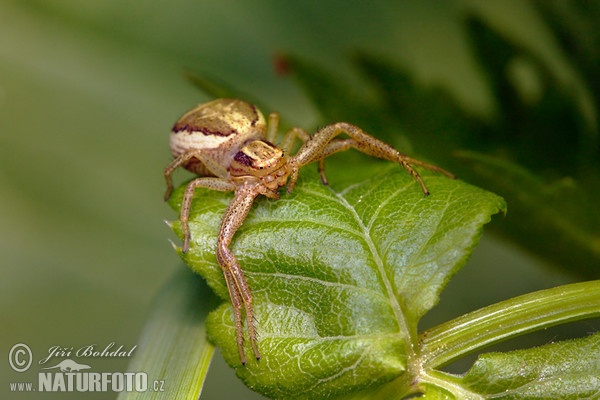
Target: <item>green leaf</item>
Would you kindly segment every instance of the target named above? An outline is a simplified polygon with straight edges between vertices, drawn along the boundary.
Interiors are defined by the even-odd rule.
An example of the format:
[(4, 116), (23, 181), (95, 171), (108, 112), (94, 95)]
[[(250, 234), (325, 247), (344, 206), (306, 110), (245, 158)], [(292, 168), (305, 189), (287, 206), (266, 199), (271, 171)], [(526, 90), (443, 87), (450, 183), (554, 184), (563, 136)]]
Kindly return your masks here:
[(596, 398), (600, 392), (600, 332), (585, 338), (558, 342), (536, 348), (502, 353), (491, 353), (480, 356), (471, 369), (459, 380), (462, 385), (483, 398), (506, 399), (571, 399)]
[(214, 351), (214, 346), (207, 342), (205, 326), (205, 320), (209, 310), (215, 307), (216, 299), (204, 282), (188, 270), (181, 268), (157, 296), (152, 307), (152, 312), (144, 328), (137, 348), (127, 370), (134, 373), (147, 372), (149, 389), (141, 392), (122, 392), (117, 399), (121, 400), (150, 399), (156, 400), (169, 399), (197, 399), (201, 393), (203, 385)]
[[(254, 208), (233, 241), (232, 249), (243, 267), (253, 294), (262, 360), (241, 366), (235, 342), (231, 307), (222, 274), (214, 256), (219, 221), (232, 194), (198, 190), (194, 200), (190, 225), (192, 236), (191, 250), (182, 257), (192, 268), (203, 276), (224, 301), (223, 305), (209, 315), (207, 326), (210, 339), (222, 349), (225, 359), (250, 388), (273, 398), (320, 398), (348, 393), (388, 382), (408, 372), (412, 374), (417, 366), (417, 323), (420, 317), (437, 303), (439, 294), (450, 278), (466, 261), (491, 215), (505, 208), (504, 200), (495, 195), (462, 182), (428, 172), (422, 173), (432, 195), (424, 197), (417, 184), (399, 167), (391, 164), (367, 163), (357, 166), (371, 176), (363, 181), (335, 180), (336, 173), (330, 175), (331, 186), (323, 186), (314, 169), (302, 171), (300, 181), (293, 193), (284, 195), (277, 201), (258, 199)], [(170, 203), (176, 211), (180, 208), (183, 186), (174, 193)], [(336, 163), (327, 164), (333, 173)]]

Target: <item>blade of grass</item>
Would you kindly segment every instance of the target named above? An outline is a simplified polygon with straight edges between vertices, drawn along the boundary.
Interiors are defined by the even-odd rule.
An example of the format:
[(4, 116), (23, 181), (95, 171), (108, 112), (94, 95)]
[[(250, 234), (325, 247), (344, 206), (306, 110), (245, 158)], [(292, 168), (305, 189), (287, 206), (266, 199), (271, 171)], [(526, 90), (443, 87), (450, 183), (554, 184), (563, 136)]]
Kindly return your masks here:
[(138, 346), (128, 368), (129, 373), (146, 372), (148, 377), (148, 390), (143, 392), (122, 392), (117, 400), (126, 400), (199, 399), (215, 347), (207, 341), (205, 330), (205, 317), (215, 304), (215, 296), (202, 279), (185, 268), (180, 268), (170, 281), (159, 293), (154, 302), (151, 313), (142, 332)]

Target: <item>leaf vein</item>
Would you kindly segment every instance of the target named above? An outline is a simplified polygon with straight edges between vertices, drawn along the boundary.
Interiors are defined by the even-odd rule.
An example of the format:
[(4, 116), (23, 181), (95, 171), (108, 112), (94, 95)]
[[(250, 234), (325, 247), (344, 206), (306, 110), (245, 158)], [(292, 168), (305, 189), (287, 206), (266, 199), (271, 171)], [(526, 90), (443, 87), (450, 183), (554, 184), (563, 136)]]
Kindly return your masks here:
[(392, 284), (387, 273), (382, 259), (370, 235), (370, 233), (353, 206), (346, 200), (346, 198), (331, 189), (334, 194), (342, 205), (347, 209), (363, 232), (362, 237), (367, 245), (375, 263), (378, 272), (384, 285), (384, 290), (387, 295), (388, 300), (399, 326), (400, 332), (406, 342), (410, 344), (408, 325), (401, 307), (395, 295)]
[(380, 202), (376, 210), (370, 219), (367, 225), (367, 228), (370, 232), (374, 224), (380, 213), (391, 200), (395, 198), (401, 193), (406, 192), (407, 188), (411, 186), (411, 183), (407, 183), (406, 185), (400, 187), (395, 191), (388, 196), (384, 200)]
[(260, 272), (254, 271), (252, 272), (246, 272), (247, 275), (258, 276), (262, 276), (275, 277), (287, 279), (292, 280), (301, 280), (320, 284), (324, 286), (327, 286), (343, 288), (347, 288), (354, 291), (359, 291), (363, 292), (368, 293), (377, 297), (385, 298), (382, 293), (378, 291), (368, 287), (362, 287), (347, 283), (326, 281), (318, 278), (277, 272), (273, 273), (267, 272)]
[[(422, 260), (425, 249), (429, 248), (431, 240), (435, 237), (435, 233), (439, 231), (440, 224), (444, 221), (444, 217), (451, 204), (453, 204), (452, 197), (453, 192), (455, 192), (458, 188), (453, 188), (448, 194), (446, 200), (442, 209), (436, 214), (437, 216), (435, 223), (436, 224), (432, 224), (426, 239), (422, 241), (417, 251), (414, 252), (410, 259), (405, 267), (401, 269), (401, 275), (398, 276), (399, 281), (404, 281), (404, 277), (408, 271), (409, 267), (413, 268), (415, 264), (416, 265), (414, 260)], [(428, 280), (429, 282), (435, 274), (431, 274)], [(415, 203), (412, 207), (416, 207)]]
[(350, 234), (357, 237), (362, 238), (362, 233), (357, 230), (353, 230), (340, 224), (328, 223), (322, 220), (303, 218), (305, 219), (287, 220), (275, 219), (263, 218), (255, 219), (250, 222), (245, 222), (244, 226), (241, 229), (245, 230), (250, 229), (264, 225), (270, 226), (277, 225), (281, 226), (287, 224), (295, 226), (300, 223), (313, 224), (322, 227), (333, 229)]

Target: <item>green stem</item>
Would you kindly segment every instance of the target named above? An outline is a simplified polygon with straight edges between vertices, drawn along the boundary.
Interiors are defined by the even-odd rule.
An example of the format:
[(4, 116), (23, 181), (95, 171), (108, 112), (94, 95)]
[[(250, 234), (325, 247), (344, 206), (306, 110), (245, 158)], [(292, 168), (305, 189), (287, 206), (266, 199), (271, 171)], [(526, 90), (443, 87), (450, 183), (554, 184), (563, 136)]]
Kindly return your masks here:
[(543, 328), (572, 321), (600, 316), (600, 280), (561, 286), (524, 295), (486, 307), (442, 324), (423, 332), (420, 336), (421, 343), (422, 365), (423, 369), (438, 368), (479, 349), (507, 339)]

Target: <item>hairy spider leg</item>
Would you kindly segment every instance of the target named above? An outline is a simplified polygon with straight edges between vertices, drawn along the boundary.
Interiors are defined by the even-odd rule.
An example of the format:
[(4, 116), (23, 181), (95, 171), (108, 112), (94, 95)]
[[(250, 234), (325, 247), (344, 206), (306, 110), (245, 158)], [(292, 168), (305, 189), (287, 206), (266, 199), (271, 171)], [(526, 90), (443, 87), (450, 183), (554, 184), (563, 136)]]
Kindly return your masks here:
[[(295, 127), (286, 133), (282, 141), (278, 146), (283, 149), (285, 153), (290, 154), (293, 148), (295, 140), (299, 139), (304, 143), (309, 140), (311, 136), (307, 131), (297, 127)], [(266, 138), (268, 142), (274, 143), (278, 132), (279, 116), (277, 113), (270, 113), (268, 127)], [(319, 160), (318, 170), (323, 184), (328, 186), (328, 181), (325, 174), (324, 167), (324, 159)]]
[(233, 309), (234, 319), (234, 324), (236, 332), (236, 341), (238, 348), (238, 352), (240, 356), (240, 360), (243, 365), (245, 365), (247, 361), (243, 347), (243, 338), (241, 310), (244, 306), (243, 300), (240, 293), (234, 277), (230, 269), (229, 269), (219, 261), (219, 265), (223, 273)]
[[(391, 146), (369, 135), (357, 126), (347, 123), (341, 122), (321, 128), (303, 145), (292, 159), (292, 171), (288, 188), (295, 183), (297, 176), (297, 170), (301, 167), (315, 161), (319, 161), (319, 170), (324, 173), (324, 159), (332, 154), (353, 148), (363, 153), (376, 157), (399, 163), (419, 184), (424, 194), (428, 195), (429, 191), (419, 174), (411, 165), (417, 165), (443, 174), (454, 179), (453, 174), (437, 166), (414, 159), (399, 152)], [(351, 138), (333, 140), (336, 136), (343, 133)]]
[(185, 164), (193, 158), (200, 160), (206, 167), (210, 171), (217, 177), (224, 179), (228, 177), (228, 173), (226, 169), (204, 153), (204, 151), (199, 149), (200, 150), (191, 150), (181, 154), (165, 167), (163, 174), (167, 185), (167, 189), (164, 196), (164, 200), (167, 201), (170, 197), (173, 190), (172, 173), (178, 168)]
[(181, 206), (180, 217), (181, 227), (184, 240), (183, 241), (182, 250), (185, 254), (189, 249), (191, 237), (188, 223), (191, 210), (194, 193), (196, 189), (200, 187), (213, 190), (226, 192), (235, 190), (235, 184), (220, 178), (210, 177), (201, 177), (193, 180), (186, 186)]
[(164, 175), (167, 186), (164, 198), (166, 202), (169, 199), (173, 191), (172, 174), (177, 168), (183, 166), (193, 158), (199, 160), (216, 177), (203, 177), (197, 178), (191, 181), (186, 188), (181, 207), (180, 216), (181, 227), (184, 238), (182, 248), (183, 253), (188, 252), (191, 237), (188, 222), (192, 204), (193, 196), (196, 188), (201, 187), (213, 190), (222, 191), (235, 191), (235, 185), (227, 180), (228, 176), (227, 170), (210, 157), (205, 154), (202, 150), (191, 150), (180, 155), (173, 160), (164, 170)]
[[(354, 148), (364, 153), (370, 154), (358, 147), (356, 141), (353, 139), (334, 139), (323, 149), (321, 161), (333, 154), (338, 152), (347, 150), (351, 148)], [(399, 159), (393, 159), (385, 158), (391, 161), (395, 161), (401, 163), (400, 158), (411, 165), (416, 165), (443, 174), (452, 179), (456, 179), (456, 176), (450, 172), (436, 165), (425, 162), (411, 157), (399, 152), (394, 149), (397, 152)], [(391, 147), (386, 144), (386, 146)]]
[(310, 140), (311, 136), (308, 132), (300, 128), (295, 127), (289, 130), (285, 135), (281, 143), (280, 142), (280, 146), (284, 151), (285, 153), (290, 154), (293, 149), (294, 144), (297, 139), (302, 140), (303, 144)]
[[(398, 152), (389, 145), (390, 149), (397, 153), (397, 157), (389, 158), (369, 153), (369, 147), (360, 146), (360, 142), (357, 142), (353, 139), (334, 139), (325, 146), (319, 156), (319, 170), (324, 172), (324, 162), (326, 158), (335, 153), (348, 150), (354, 148), (366, 154), (382, 158), (399, 163), (419, 184), (425, 196), (429, 196), (429, 191), (417, 171), (412, 167), (412, 163), (417, 164), (422, 166), (424, 163), (406, 156), (403, 154)], [(436, 166), (432, 166), (437, 170), (440, 168)]]
[[(303, 143), (303, 147), (308, 141), (312, 140), (310, 134), (306, 131), (300, 128), (293, 128), (287, 132), (282, 141), (280, 147), (288, 154), (292, 152), (295, 140), (300, 139)], [(291, 172), (292, 179), (291, 186), (289, 183), (288, 186), (287, 191), (290, 192), (292, 191), (296, 181), (295, 176), (297, 179), (297, 174), (299, 167), (296, 163), (292, 162), (291, 164), (292, 168), (292, 174)], [(324, 159), (319, 160), (318, 169), (323, 185), (328, 185), (328, 181), (325, 174), (324, 165)]]
[(224, 273), (230, 296), (232, 301), (238, 349), (242, 364), (247, 363), (243, 347), (243, 332), (242, 303), (245, 312), (250, 342), (256, 359), (260, 359), (260, 354), (257, 342), (257, 336), (254, 324), (254, 317), (253, 304), (251, 292), (242, 269), (229, 247), (234, 235), (245, 219), (249, 212), (255, 198), (260, 193), (256, 188), (256, 183), (245, 183), (235, 191), (235, 195), (226, 210), (221, 222), (217, 245), (217, 259)]

